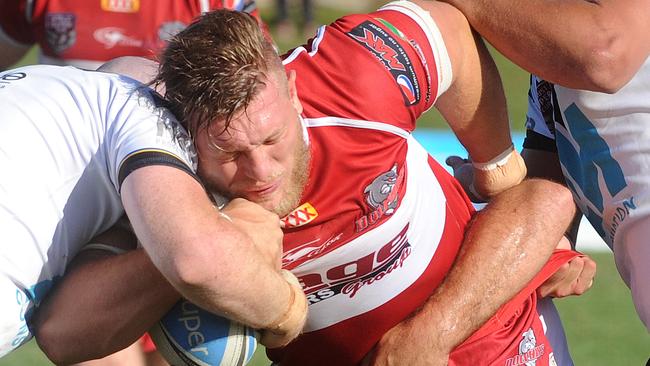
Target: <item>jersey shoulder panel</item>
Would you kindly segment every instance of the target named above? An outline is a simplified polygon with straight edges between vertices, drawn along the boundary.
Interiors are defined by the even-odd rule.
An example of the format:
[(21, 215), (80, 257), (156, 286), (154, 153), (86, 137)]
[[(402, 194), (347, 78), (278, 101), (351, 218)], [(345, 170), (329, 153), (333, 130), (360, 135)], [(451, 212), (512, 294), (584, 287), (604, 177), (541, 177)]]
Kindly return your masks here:
[(531, 75), (528, 96), (528, 108), (526, 116), (526, 129), (533, 131), (553, 140), (555, 136), (555, 122), (563, 123), (560, 111), (554, 84), (553, 84), (534, 75)]
[(388, 8), (367, 14), (345, 16), (328, 26), (320, 28), (316, 36), (305, 45), (295, 49), (284, 56), (285, 68), (297, 71), (298, 92), (305, 110), (305, 116), (311, 118), (331, 116), (370, 121), (380, 121), (392, 124), (408, 131), (412, 131), (419, 116), (431, 107), (440, 91), (439, 84), (438, 60), (434, 54), (430, 33), (412, 14)]

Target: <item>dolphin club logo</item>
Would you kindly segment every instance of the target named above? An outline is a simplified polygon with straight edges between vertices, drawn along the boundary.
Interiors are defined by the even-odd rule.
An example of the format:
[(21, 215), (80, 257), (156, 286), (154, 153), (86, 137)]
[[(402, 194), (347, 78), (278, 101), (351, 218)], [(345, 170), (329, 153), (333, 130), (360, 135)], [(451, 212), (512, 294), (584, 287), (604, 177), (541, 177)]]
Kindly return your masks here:
[(394, 164), (390, 170), (381, 174), (374, 179), (364, 190), (365, 199), (372, 210), (369, 214), (364, 215), (355, 221), (356, 232), (360, 232), (375, 224), (385, 215), (392, 215), (398, 205), (399, 199), (398, 194), (404, 179), (404, 169), (398, 172), (397, 164)]
[(310, 305), (333, 297), (340, 294), (346, 295), (352, 299), (364, 286), (371, 286), (385, 278), (403, 265), (411, 253), (411, 246), (407, 239), (408, 223), (396, 236), (376, 251), (346, 263), (329, 268), (324, 268), (313, 273), (297, 275)]
[(404, 98), (405, 105), (409, 106), (418, 103), (420, 99), (420, 90), (417, 75), (410, 59), (403, 47), (395, 39), (379, 26), (369, 21), (365, 21), (346, 34), (359, 43), (372, 53), (385, 67), (392, 75), (400, 89)]
[(530, 366), (536, 366), (537, 361), (544, 353), (545, 348), (543, 344), (537, 345), (536, 337), (532, 328), (530, 328), (522, 334), (522, 340), (519, 345), (519, 354), (511, 358), (507, 358), (505, 365), (508, 366), (517, 366), (521, 365)]
[(45, 25), (44, 25), (47, 44), (55, 53), (60, 54), (75, 44), (77, 39), (76, 22), (76, 16), (72, 13), (50, 13), (45, 15)]

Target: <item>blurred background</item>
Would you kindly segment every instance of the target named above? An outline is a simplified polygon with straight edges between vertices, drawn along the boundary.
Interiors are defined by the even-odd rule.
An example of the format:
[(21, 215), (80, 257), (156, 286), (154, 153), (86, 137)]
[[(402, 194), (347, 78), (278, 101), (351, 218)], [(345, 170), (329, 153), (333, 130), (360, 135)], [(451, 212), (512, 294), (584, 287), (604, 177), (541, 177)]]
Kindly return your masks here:
[[(629, 289), (623, 283), (616, 270), (611, 252), (584, 221), (578, 239), (578, 249), (589, 254), (598, 264), (598, 272), (592, 289), (583, 296), (556, 300), (567, 334), (575, 364), (579, 366), (645, 365), (650, 355), (650, 336), (637, 318), (630, 297)], [(282, 53), (303, 43), (307, 38), (311, 38), (318, 26), (329, 23), (345, 14), (370, 11), (381, 5), (383, 1), (369, 0), (346, 1), (342, 0), (286, 0), (284, 9), (277, 0), (257, 0), (262, 17), (269, 27)], [(493, 52), (503, 80), (507, 96), (510, 119), (516, 142), (521, 149), (527, 103), (527, 96), (529, 75), (502, 57), (497, 52)], [(420, 118), (416, 136), (440, 162), (450, 154), (463, 154), (462, 148), (455, 140), (438, 113), (432, 110)], [(33, 341), (0, 360), (0, 366), (51, 365)], [(17, 65), (36, 64), (37, 49), (33, 48)], [(251, 365), (257, 366), (270, 364), (260, 348)]]

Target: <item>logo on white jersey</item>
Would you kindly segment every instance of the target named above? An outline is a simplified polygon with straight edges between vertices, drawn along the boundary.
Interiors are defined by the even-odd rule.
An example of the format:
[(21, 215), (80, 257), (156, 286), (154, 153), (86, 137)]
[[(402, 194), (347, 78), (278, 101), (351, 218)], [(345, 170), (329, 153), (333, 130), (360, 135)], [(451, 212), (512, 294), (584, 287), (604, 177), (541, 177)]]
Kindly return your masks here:
[(2, 89), (8, 86), (13, 82), (23, 79), (27, 76), (27, 74), (23, 72), (13, 72), (2, 75), (0, 75), (0, 89)]
[[(355, 296), (364, 286), (371, 286), (380, 281), (402, 266), (411, 253), (411, 246), (407, 239), (408, 223), (396, 236), (375, 252), (371, 252), (364, 256), (348, 262), (328, 268), (320, 268), (317, 272), (298, 275), (298, 278), (310, 304), (316, 303), (340, 294), (344, 294), (351, 298)], [(335, 255), (333, 251), (330, 255)]]
[(308, 242), (301, 244), (294, 248), (284, 253), (282, 259), (282, 266), (284, 267), (298, 260), (305, 258), (308, 260), (316, 257), (341, 239), (343, 232), (328, 238), (324, 243), (320, 244), (321, 239), (317, 238)]
[(45, 15), (45, 30), (46, 40), (49, 46), (55, 53), (60, 54), (73, 45), (76, 41), (76, 16), (72, 13), (50, 13)]
[(127, 35), (123, 29), (116, 27), (106, 27), (95, 30), (93, 34), (94, 39), (99, 43), (103, 44), (106, 49), (110, 49), (116, 46), (131, 47), (142, 47), (144, 42), (140, 40), (133, 38)]
[(522, 334), (523, 339), (519, 345), (519, 353), (517, 356), (507, 359), (505, 365), (508, 366), (517, 366), (521, 365), (530, 366), (535, 366), (537, 361), (544, 353), (544, 344), (537, 346), (536, 338), (533, 329), (530, 328)]

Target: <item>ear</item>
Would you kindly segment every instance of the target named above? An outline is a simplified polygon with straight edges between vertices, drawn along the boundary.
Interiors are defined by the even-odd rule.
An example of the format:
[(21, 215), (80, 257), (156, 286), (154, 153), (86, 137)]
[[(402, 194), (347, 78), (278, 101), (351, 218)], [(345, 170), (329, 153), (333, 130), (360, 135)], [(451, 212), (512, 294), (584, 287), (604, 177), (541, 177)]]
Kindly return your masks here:
[(292, 104), (297, 113), (301, 115), (303, 108), (298, 96), (296, 85), (296, 81), (297, 75), (295, 70), (290, 70), (287, 75), (288, 87), (289, 96)]

